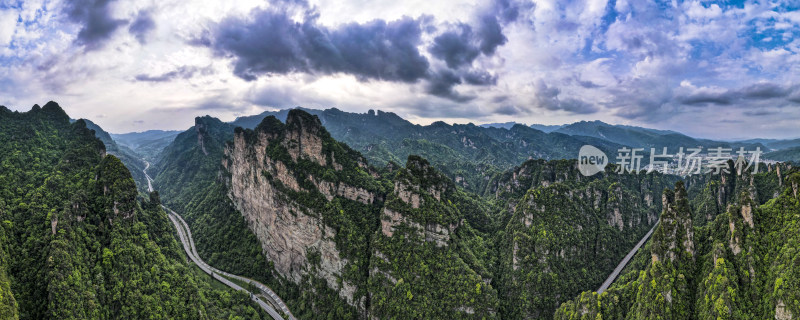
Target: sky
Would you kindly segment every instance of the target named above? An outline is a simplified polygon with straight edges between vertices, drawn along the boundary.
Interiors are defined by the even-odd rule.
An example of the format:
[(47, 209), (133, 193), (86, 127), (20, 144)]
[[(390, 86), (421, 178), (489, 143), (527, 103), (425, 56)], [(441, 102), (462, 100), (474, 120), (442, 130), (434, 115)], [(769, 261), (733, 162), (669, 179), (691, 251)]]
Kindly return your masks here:
[(86, 118), (115, 133), (156, 129), (187, 129), (195, 117), (208, 114), (228, 121), (246, 115), (298, 106), (321, 109), (334, 107), (354, 113), (375, 109), (393, 112), (413, 122), (485, 123), (513, 121), (522, 123), (559, 124), (588, 120), (674, 130), (697, 137), (730, 140), (753, 138), (800, 138), (800, 4), (796, 1), (703, 1), (615, 0), (557, 1), (477, 0), (473, 1), (387, 0), (230, 0), (208, 1), (158, 0), (0, 0), (0, 104), (20, 112), (53, 99), (74, 118)]

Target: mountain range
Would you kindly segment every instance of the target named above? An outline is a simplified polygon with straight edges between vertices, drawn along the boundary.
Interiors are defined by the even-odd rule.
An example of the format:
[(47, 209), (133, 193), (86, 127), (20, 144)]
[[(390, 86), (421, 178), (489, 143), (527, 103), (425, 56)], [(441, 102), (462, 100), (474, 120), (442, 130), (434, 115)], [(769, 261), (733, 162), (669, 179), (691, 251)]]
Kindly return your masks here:
[[(620, 147), (758, 147), (788, 159), (794, 155), (790, 140), (713, 141), (693, 138), (676, 132), (584, 121), (544, 131), (517, 123), (506, 127), (438, 123), (415, 125), (390, 112), (372, 111), (361, 114), (338, 110), (290, 109), (239, 118), (229, 123), (208, 116), (195, 118), (194, 126), (183, 132), (157, 131), (112, 135), (88, 120), (71, 120), (54, 101), (21, 114), (0, 107), (1, 164), (0, 181), (0, 319), (98, 319), (163, 318), (193, 319), (268, 318), (247, 294), (229, 289), (205, 274), (186, 257), (198, 258), (226, 273), (259, 281), (279, 296), (298, 319), (707, 319), (791, 319), (800, 314), (797, 220), (800, 171), (790, 163), (761, 163), (758, 172), (738, 172), (730, 160), (721, 174), (675, 175), (619, 173), (614, 163), (592, 177), (581, 175), (575, 158), (581, 146), (590, 144), (613, 156)], [(179, 250), (185, 234), (174, 231), (162, 204), (184, 218), (193, 235), (191, 253)], [(632, 256), (603, 293), (596, 291), (627, 254)], [(642, 240), (642, 249), (631, 251)]]

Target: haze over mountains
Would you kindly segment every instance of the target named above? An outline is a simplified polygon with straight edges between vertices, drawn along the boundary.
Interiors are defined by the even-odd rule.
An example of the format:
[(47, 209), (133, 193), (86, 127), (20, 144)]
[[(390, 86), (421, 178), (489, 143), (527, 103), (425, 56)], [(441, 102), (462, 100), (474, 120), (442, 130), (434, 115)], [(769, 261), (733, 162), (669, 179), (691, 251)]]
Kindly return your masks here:
[[(430, 125), (416, 125), (390, 112), (372, 111), (365, 113), (351, 113), (334, 108), (326, 110), (298, 108), (318, 117), (334, 138), (344, 142), (362, 153), (375, 165), (384, 165), (390, 162), (402, 163), (407, 156), (413, 154), (421, 155), (459, 184), (475, 192), (483, 192), (488, 180), (483, 177), (506, 170), (529, 158), (556, 159), (566, 159), (575, 158), (581, 145), (589, 144), (597, 146), (613, 159), (620, 147), (645, 148), (643, 166), (648, 162), (649, 148), (655, 148), (660, 152), (662, 147), (667, 147), (669, 152), (674, 153), (680, 148), (705, 147), (725, 147), (734, 150), (743, 147), (747, 150), (761, 149), (765, 154), (762, 158), (783, 161), (799, 161), (800, 140), (755, 139), (733, 142), (693, 138), (677, 132), (622, 125), (613, 125), (598, 121), (582, 121), (570, 124), (553, 126), (533, 125), (529, 127), (513, 122), (483, 125), (434, 123)], [(161, 151), (178, 135), (178, 131), (152, 130), (140, 133), (110, 134), (120, 145), (139, 154), (143, 158), (155, 163)], [(253, 129), (266, 117), (273, 116), (284, 122), (291, 108), (277, 111), (267, 111), (257, 115), (237, 117), (225, 130), (231, 132), (237, 126)], [(138, 182), (143, 183), (143, 177), (136, 177)]]

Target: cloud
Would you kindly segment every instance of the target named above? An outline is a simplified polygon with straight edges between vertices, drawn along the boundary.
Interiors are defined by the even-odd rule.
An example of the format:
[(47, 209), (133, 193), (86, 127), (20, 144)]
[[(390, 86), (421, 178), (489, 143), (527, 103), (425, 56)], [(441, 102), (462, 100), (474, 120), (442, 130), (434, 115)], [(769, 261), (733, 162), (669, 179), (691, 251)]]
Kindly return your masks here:
[(188, 79), (194, 76), (198, 72), (202, 73), (206, 73), (209, 71), (207, 69), (203, 69), (191, 66), (181, 66), (174, 70), (164, 73), (157, 75), (138, 74), (133, 78), (137, 81), (148, 82), (168, 82), (177, 79)]
[(19, 15), (16, 10), (10, 9), (0, 9), (0, 47), (4, 47), (10, 43), (14, 35), (18, 20)]
[(461, 74), (462, 79), (467, 83), (472, 85), (487, 86), (496, 84), (498, 79), (496, 75), (490, 73), (484, 70), (479, 70), (467, 70)]
[(492, 15), (486, 15), (481, 18), (478, 30), (478, 35), (480, 39), (480, 50), (486, 55), (493, 55), (498, 46), (504, 45), (508, 40), (502, 31), (502, 28), (496, 16)]
[(482, 50), (472, 43), (474, 37), (471, 26), (464, 24), (459, 24), (457, 30), (445, 32), (434, 39), (434, 44), (428, 51), (435, 57), (444, 60), (449, 68), (457, 68), (466, 65), (471, 65), (474, 60), (479, 56)]
[(81, 28), (77, 35), (76, 42), (90, 50), (97, 49), (101, 47), (112, 35), (119, 27), (128, 24), (126, 20), (113, 18), (111, 15), (110, 4), (115, 0), (67, 0), (63, 9), (69, 20), (80, 25)]
[(499, 107), (494, 110), (495, 113), (502, 115), (518, 115), (523, 113), (522, 109), (516, 106), (512, 105), (505, 105)]
[(766, 110), (754, 110), (752, 111), (747, 111), (743, 112), (744, 115), (749, 116), (763, 116), (776, 114), (778, 112)]
[(343, 73), (351, 74), (362, 80), (372, 79), (413, 83), (425, 77), (430, 64), (417, 48), (421, 41), (422, 25), (427, 18), (413, 19), (408, 17), (395, 21), (374, 20), (364, 24), (350, 23), (333, 30), (316, 24), (313, 17), (307, 17), (308, 21), (295, 23), (285, 12), (270, 9), (256, 9), (250, 18), (229, 17), (221, 22), (213, 32), (213, 38), (208, 42), (218, 56), (234, 57), (234, 75), (251, 82), (261, 75), (280, 74), (299, 72), (324, 74)]
[[(492, 56), (507, 40), (502, 31), (502, 24), (517, 20), (519, 8), (510, 1), (501, 0), (494, 3), (490, 11), (480, 15), (476, 29), (465, 23), (455, 23), (438, 28), (432, 16), (421, 15), (415, 19), (407, 16), (391, 21), (377, 19), (361, 23), (346, 23), (331, 27), (318, 24), (319, 13), (303, 1), (294, 2), (290, 1), (276, 2), (268, 9), (255, 9), (246, 17), (230, 16), (217, 23), (208, 31), (190, 40), (190, 44), (209, 47), (216, 56), (230, 58), (233, 64), (233, 74), (247, 81), (254, 81), (260, 77), (297, 73), (316, 75), (349, 74), (364, 82), (374, 80), (413, 84), (423, 81), (427, 93), (457, 102), (469, 102), (475, 97), (458, 94), (453, 88), (458, 85), (488, 86), (497, 84), (497, 74), (472, 65), (481, 56)], [(423, 53), (426, 48), (435, 61), (431, 61)], [(434, 39), (428, 44), (424, 39)]]
[(129, 27), (128, 31), (135, 37), (140, 44), (145, 44), (147, 39), (146, 38), (149, 33), (150, 32), (155, 29), (156, 25), (151, 15), (150, 11), (143, 10), (138, 13), (136, 18), (133, 22)]
[(539, 108), (554, 111), (560, 110), (575, 114), (588, 114), (597, 112), (599, 109), (597, 106), (578, 99), (569, 97), (565, 98), (560, 98), (561, 90), (556, 87), (546, 85), (543, 81), (539, 80), (533, 84), (533, 92), (534, 96), (533, 101), (533, 105)]
[(297, 105), (296, 101), (297, 97), (302, 95), (293, 88), (282, 86), (270, 86), (256, 90), (252, 90), (248, 93), (247, 100), (252, 103), (261, 106), (280, 108), (288, 108)]
[(752, 99), (768, 99), (785, 97), (789, 92), (788, 88), (777, 85), (777, 84), (765, 82), (766, 83), (759, 83), (755, 84), (742, 88), (738, 92), (743, 98)]
[(445, 69), (430, 77), (428, 84), (426, 87), (426, 92), (433, 95), (448, 99), (455, 102), (467, 102), (473, 100), (475, 96), (465, 96), (460, 94), (453, 89), (454, 86), (462, 83), (461, 78), (454, 72)]
[(667, 118), (675, 114), (674, 106), (671, 103), (674, 97), (674, 91), (669, 84), (657, 77), (649, 77), (647, 78), (636, 78), (627, 80), (613, 87), (607, 89), (612, 97), (609, 101), (603, 103), (607, 108), (612, 110), (613, 114), (624, 119), (650, 121)]
[[(677, 96), (676, 100), (685, 105), (703, 105), (708, 104), (725, 105), (738, 104), (744, 107), (748, 105), (745, 100), (762, 101), (772, 101), (787, 98), (792, 91), (792, 86), (784, 86), (769, 82), (761, 82), (734, 89), (729, 89), (725, 90), (718, 88), (714, 89), (705, 87), (699, 88), (690, 85), (686, 86), (692, 91), (688, 94)], [(789, 97), (786, 101), (791, 101), (791, 97)]]
[(714, 93), (714, 92), (701, 91), (685, 96), (680, 96), (676, 99), (681, 103), (687, 105), (700, 105), (711, 104), (726, 105), (730, 105), (734, 98), (732, 94), (729, 92)]

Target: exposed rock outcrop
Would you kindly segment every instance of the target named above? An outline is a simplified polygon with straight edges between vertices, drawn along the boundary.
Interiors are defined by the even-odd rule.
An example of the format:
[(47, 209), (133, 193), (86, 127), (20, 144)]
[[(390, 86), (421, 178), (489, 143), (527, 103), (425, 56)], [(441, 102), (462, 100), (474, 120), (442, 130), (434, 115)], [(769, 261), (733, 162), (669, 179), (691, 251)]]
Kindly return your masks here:
[(683, 182), (678, 182), (674, 192), (670, 190), (665, 190), (662, 197), (662, 202), (663, 212), (661, 218), (661, 222), (654, 234), (652, 245), (652, 262), (665, 260), (674, 261), (679, 260), (679, 258), (688, 258), (693, 259), (695, 254), (694, 243), (694, 234), (692, 222), (692, 216)]
[[(227, 145), (223, 165), (230, 175), (229, 186), (229, 196), (236, 208), (240, 211), (259, 240), (268, 260), (273, 262), (276, 272), (298, 284), (311, 270), (311, 265), (316, 263), (316, 258), (312, 259), (309, 255), (319, 256), (313, 276), (323, 278), (331, 289), (338, 291), (340, 296), (353, 306), (357, 304), (354, 294), (357, 289), (355, 285), (342, 280), (342, 271), (349, 262), (337, 248), (335, 229), (325, 223), (322, 210), (318, 203), (299, 200), (298, 193), (330, 201), (336, 196), (372, 205), (378, 197), (375, 192), (359, 186), (352, 186), (343, 181), (327, 181), (326, 177), (314, 176), (313, 172), (323, 172), (327, 169), (338, 171), (345, 170), (335, 159), (341, 160), (352, 155), (346, 152), (329, 150), (323, 147), (324, 142), (334, 143), (317, 118), (299, 110), (292, 110), (285, 125), (273, 118), (267, 118), (253, 131), (237, 130), (232, 144)], [(354, 163), (365, 162), (361, 159), (350, 159)]]

